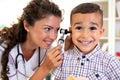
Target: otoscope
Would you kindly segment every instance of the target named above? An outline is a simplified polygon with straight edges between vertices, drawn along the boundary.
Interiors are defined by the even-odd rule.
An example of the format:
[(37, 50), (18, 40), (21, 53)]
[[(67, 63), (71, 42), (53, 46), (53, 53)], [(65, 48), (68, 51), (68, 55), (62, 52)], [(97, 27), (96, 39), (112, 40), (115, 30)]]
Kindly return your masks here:
[(60, 35), (61, 34), (63, 35), (59, 38), (58, 43), (58, 44), (63, 45), (64, 41), (64, 35), (69, 34), (67, 33), (72, 33), (66, 29), (62, 29), (61, 27), (60, 31)]

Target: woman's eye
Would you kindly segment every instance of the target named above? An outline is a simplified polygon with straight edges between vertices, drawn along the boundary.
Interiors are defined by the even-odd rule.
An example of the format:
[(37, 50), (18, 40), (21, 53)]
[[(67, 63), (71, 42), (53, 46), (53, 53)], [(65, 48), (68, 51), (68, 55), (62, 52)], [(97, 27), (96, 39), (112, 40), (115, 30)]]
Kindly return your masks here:
[(98, 28), (94, 27), (90, 27), (90, 30), (96, 30)]
[(83, 28), (81, 26), (77, 26), (75, 29), (79, 30)]
[(52, 29), (48, 28), (43, 28), (47, 31), (50, 31)]
[(60, 29), (59, 27), (56, 31), (58, 32)]

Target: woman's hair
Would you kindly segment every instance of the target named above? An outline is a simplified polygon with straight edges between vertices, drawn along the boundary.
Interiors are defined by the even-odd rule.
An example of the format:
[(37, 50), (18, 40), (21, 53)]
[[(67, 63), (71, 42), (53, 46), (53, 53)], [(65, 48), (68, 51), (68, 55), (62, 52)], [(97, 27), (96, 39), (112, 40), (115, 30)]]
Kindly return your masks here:
[(94, 3), (84, 3), (80, 4), (74, 8), (72, 10), (70, 16), (70, 24), (72, 20), (72, 17), (74, 14), (81, 13), (83, 14), (90, 13), (98, 12), (100, 14), (101, 18), (101, 25), (103, 25), (103, 12), (101, 8), (100, 10), (100, 6)]
[(16, 44), (25, 42), (26, 40), (27, 33), (25, 29), (24, 28), (23, 21), (25, 20), (29, 25), (33, 26), (36, 21), (39, 20), (40, 20), (49, 16), (52, 15), (62, 18), (62, 14), (61, 11), (57, 5), (52, 2), (51, 2), (48, 0), (32, 0), (23, 10), (23, 14), (21, 16), (18, 20), (18, 23), (11, 25), (13, 26), (8, 28), (8, 27), (3, 28), (0, 32), (0, 43), (1, 47), (3, 43), (4, 45), (5, 43), (6, 47), (3, 46), (4, 48), (4, 52), (3, 52), (1, 61), (2, 67), (1, 76), (3, 80), (9, 80), (7, 75), (9, 71), (8, 65), (7, 67), (8, 61), (9, 53), (11, 50)]

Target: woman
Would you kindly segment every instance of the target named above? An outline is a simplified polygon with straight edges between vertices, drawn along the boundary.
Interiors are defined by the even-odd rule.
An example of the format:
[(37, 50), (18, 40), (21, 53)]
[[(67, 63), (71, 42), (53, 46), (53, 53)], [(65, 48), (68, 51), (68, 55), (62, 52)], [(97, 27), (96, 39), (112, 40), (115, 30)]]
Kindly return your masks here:
[(62, 20), (62, 17), (61, 12), (56, 4), (53, 3), (48, 0), (33, 0), (23, 9), (23, 13), (21, 17), (19, 18), (18, 23), (12, 25), (12, 27), (8, 28), (4, 28), (4, 29), (0, 31), (0, 58), (1, 62), (0, 67), (2, 67), (0, 71), (1, 71), (1, 78), (4, 80), (24, 80), (28, 79), (33, 80), (43, 80), (47, 75), (50, 71), (50, 70), (55, 68), (61, 64), (62, 62), (62, 57), (60, 49), (62, 47), (59, 45), (54, 48), (50, 50), (49, 49), (54, 40), (57, 38), (59, 27), (60, 29), (60, 24)]

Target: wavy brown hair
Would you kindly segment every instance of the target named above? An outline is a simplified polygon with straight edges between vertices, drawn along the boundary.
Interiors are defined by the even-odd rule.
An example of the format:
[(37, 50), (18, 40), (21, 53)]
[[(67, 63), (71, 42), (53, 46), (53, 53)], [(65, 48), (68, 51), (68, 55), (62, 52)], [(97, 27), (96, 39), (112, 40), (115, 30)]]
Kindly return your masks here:
[[(23, 14), (21, 16), (18, 20), (18, 23), (13, 24), (12, 27), (7, 28), (9, 27), (7, 27), (3, 28), (0, 32), (0, 43), (1, 47), (5, 48), (4, 49), (3, 53), (2, 54), (1, 64), (2, 64), (1, 76), (3, 80), (9, 80), (8, 76), (6, 75), (9, 74), (9, 69), (7, 65), (9, 60), (8, 58), (9, 54), (9, 53), (14, 46), (19, 43), (22, 43), (26, 41), (26, 37), (27, 33), (25, 29), (24, 28), (23, 21), (25, 20), (29, 25), (33, 26), (36, 21), (39, 20), (40, 20), (50, 15), (52, 15), (62, 18), (62, 16), (61, 11), (57, 5), (52, 2), (51, 2), (48, 0), (32, 0), (23, 10)], [(4, 44), (8, 46), (5, 47), (1, 45)]]

